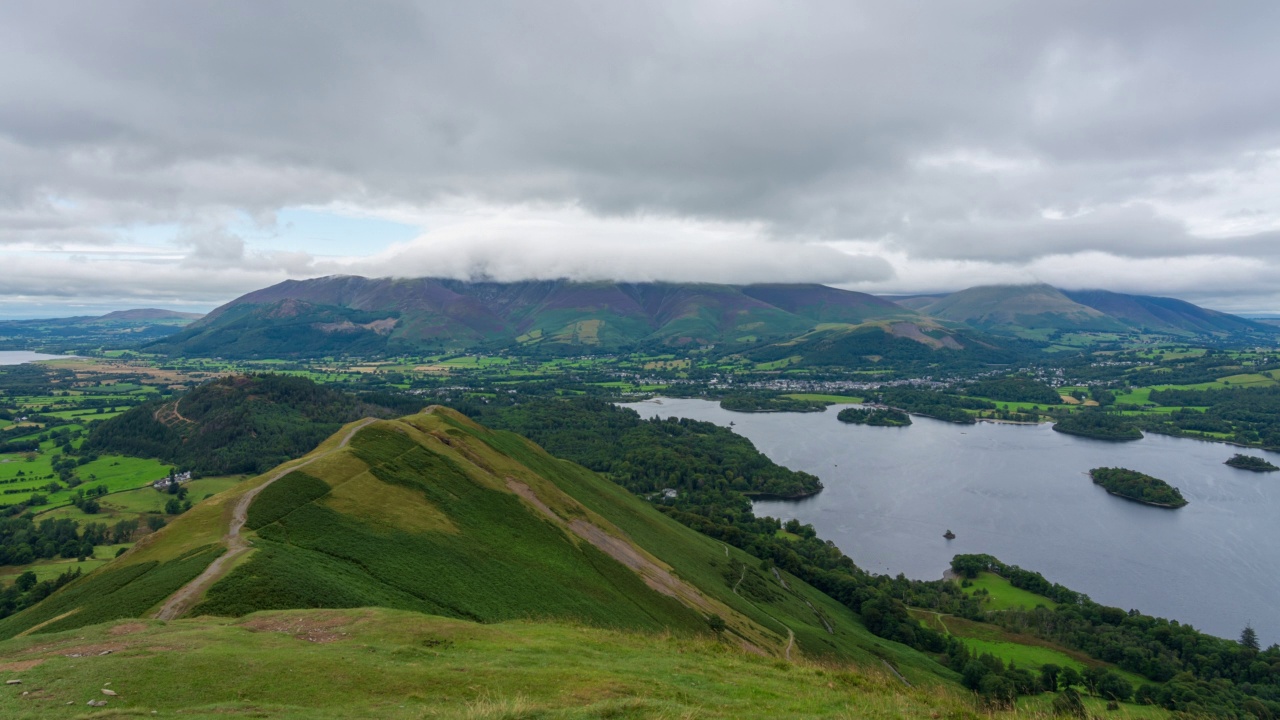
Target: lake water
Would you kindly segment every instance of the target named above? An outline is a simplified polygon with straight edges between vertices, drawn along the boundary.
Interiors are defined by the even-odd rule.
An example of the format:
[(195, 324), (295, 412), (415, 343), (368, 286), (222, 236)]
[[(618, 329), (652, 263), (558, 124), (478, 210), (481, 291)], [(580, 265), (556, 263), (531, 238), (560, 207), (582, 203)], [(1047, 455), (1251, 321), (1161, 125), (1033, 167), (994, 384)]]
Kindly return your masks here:
[[(819, 495), (799, 501), (757, 501), (755, 513), (810, 523), (866, 570), (928, 580), (938, 579), (957, 553), (986, 553), (1030, 569), (1105, 604), (1178, 620), (1213, 634), (1235, 639), (1246, 624), (1252, 624), (1265, 646), (1280, 641), (1280, 473), (1254, 473), (1230, 468), (1222, 463), (1240, 449), (1223, 444), (1153, 435), (1132, 443), (1110, 443), (1056, 433), (1047, 425), (982, 424), (966, 426), (917, 417), (905, 429), (840, 424), (835, 406), (822, 413), (732, 413), (707, 400), (665, 399), (628, 404), (643, 416), (682, 417), (729, 425), (777, 463), (820, 476), (826, 488)], [(1099, 466), (1121, 466), (1156, 476), (1179, 488), (1190, 504), (1176, 511), (1150, 507), (1112, 496), (1091, 483), (1086, 471)], [(1279, 465), (1280, 454), (1243, 450)], [(949, 542), (942, 537), (948, 528), (958, 536)]]
[(52, 355), (27, 351), (0, 351), (0, 366), (9, 365), (14, 365), (44, 360), (65, 359), (76, 357), (68, 355)]

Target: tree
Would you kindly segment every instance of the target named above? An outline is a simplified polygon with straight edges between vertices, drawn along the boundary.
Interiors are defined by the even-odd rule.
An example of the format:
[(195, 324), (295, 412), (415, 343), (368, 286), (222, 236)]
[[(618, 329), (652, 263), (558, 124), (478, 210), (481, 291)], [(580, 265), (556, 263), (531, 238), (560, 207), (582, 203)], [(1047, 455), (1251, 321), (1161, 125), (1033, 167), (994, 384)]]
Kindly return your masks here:
[(1007, 708), (1012, 706), (1017, 694), (1015, 683), (1005, 676), (994, 673), (987, 673), (979, 683), (979, 691), (983, 698), (996, 707)]
[(1062, 672), (1062, 668), (1052, 663), (1047, 663), (1042, 666), (1040, 671), (1041, 683), (1045, 691), (1054, 692), (1057, 690), (1058, 686), (1057, 682), (1059, 674)]
[(981, 680), (991, 671), (988, 667), (978, 660), (974, 659), (967, 662), (964, 667), (962, 673), (962, 684), (966, 687), (973, 690), (978, 690), (980, 686)]
[(1132, 684), (1116, 673), (1109, 670), (1098, 680), (1097, 691), (1099, 695), (1109, 700), (1122, 701), (1129, 699), (1133, 694)]
[(1256, 632), (1250, 625), (1246, 625), (1241, 634), (1239, 643), (1244, 647), (1254, 651), (1259, 651), (1260, 647)]
[(33, 571), (27, 571), (18, 576), (15, 582), (17, 589), (21, 592), (27, 592), (36, 584), (37, 578)]
[(1068, 666), (1062, 669), (1058, 676), (1058, 687), (1065, 691), (1073, 686), (1082, 685), (1084, 681), (1079, 672), (1073, 667)]

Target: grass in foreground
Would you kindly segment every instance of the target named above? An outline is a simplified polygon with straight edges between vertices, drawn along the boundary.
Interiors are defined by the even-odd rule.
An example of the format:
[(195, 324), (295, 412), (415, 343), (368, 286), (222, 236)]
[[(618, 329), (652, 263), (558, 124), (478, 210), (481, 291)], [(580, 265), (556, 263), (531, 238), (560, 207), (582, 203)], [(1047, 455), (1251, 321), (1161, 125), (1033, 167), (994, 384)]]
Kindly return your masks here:
[[(106, 713), (122, 716), (180, 713), (184, 717), (351, 718), (600, 718), (746, 718), (1015, 717), (1013, 713), (979, 711), (966, 691), (947, 688), (909, 688), (878, 667), (792, 663), (737, 651), (713, 639), (619, 632), (559, 623), (519, 621), (485, 625), (400, 611), (367, 609), (267, 612), (240, 618), (108, 623), (52, 635), (18, 638), (0, 644), (0, 678), (23, 680), (0, 693), (0, 715), (16, 719), (81, 716), (88, 700), (107, 699)], [(1107, 714), (1109, 718), (1139, 717), (1126, 708)], [(1049, 717), (1037, 709), (1018, 712), (1016, 717)], [(119, 695), (102, 695), (104, 686)]]

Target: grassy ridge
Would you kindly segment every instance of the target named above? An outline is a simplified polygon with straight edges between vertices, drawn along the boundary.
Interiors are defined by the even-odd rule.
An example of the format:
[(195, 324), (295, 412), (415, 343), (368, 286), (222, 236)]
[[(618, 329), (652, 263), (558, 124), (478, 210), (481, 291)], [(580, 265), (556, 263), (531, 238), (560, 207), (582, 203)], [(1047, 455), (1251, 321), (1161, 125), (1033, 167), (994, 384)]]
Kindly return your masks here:
[[(250, 520), (258, 525), (257, 553), (211, 589), (196, 614), (238, 615), (262, 609), (378, 605), (488, 622), (531, 616), (569, 618), (601, 626), (702, 631), (707, 626), (698, 614), (648, 588), (638, 576), (588, 543), (575, 543), (563, 530), (539, 516), (501, 484), (502, 480), (481, 468), (502, 462), (497, 456), (486, 457), (444, 432), (437, 418), (418, 416), (414, 421), (467, 452), (452, 458), (450, 445), (403, 422), (378, 423), (357, 433), (345, 454), (360, 462), (314, 466), (286, 477), (263, 492), (250, 507)], [(380, 514), (358, 516), (336, 510), (322, 495), (353, 481), (364, 485), (365, 494), (389, 493), (447, 519), (448, 525), (406, 527), (404, 523)]]
[[(959, 720), (1014, 717), (1012, 713), (978, 711), (964, 691), (936, 687), (908, 688), (880, 666), (864, 668), (779, 660), (735, 651), (714, 639), (620, 632), (561, 623), (518, 621), (486, 625), (383, 609), (265, 612), (246, 618), (132, 622), (0, 643), (0, 656), (11, 662), (40, 664), (4, 675), (20, 679), (33, 694), (0, 693), (0, 716), (23, 720), (79, 713), (87, 699), (108, 699), (107, 712), (201, 718), (252, 716), (280, 718), (565, 718), (701, 718), (944, 717)], [(113, 648), (111, 655), (69, 659), (67, 655), (99, 648)], [(99, 691), (108, 678), (117, 697), (105, 698)], [(1129, 718), (1128, 708), (1106, 715), (1110, 718)], [(1017, 717), (1049, 717), (1048, 713), (1020, 713)]]

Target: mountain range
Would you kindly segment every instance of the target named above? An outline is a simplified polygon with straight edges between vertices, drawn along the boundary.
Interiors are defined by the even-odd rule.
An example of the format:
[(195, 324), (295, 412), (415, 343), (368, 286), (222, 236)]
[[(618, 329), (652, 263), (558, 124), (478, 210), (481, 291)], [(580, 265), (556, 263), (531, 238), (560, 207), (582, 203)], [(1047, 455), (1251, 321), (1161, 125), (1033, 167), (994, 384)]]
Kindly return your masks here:
[(236, 298), (169, 337), (153, 342), (148, 349), (161, 353), (247, 358), (514, 348), (545, 352), (581, 352), (583, 348), (607, 351), (642, 346), (672, 347), (723, 344), (741, 346), (838, 344), (851, 334), (880, 343), (907, 340), (938, 351), (1001, 346), (1000, 335), (1047, 341), (1057, 332), (1156, 333), (1183, 337), (1276, 335), (1275, 327), (1168, 298), (1123, 294), (1099, 290), (1065, 291), (1043, 284), (975, 287), (946, 295), (887, 298), (814, 284), (731, 285), (692, 283), (637, 283), (553, 281), (477, 282), (435, 278), (402, 279), (332, 276), (308, 280), (283, 282)]
[(117, 311), (98, 316), (80, 316), (46, 319), (33, 319), (0, 321), (0, 350), (37, 350), (48, 349), (58, 351), (75, 349), (135, 345), (163, 338), (203, 315), (152, 308), (142, 308)]
[(216, 309), (180, 333), (152, 346), (155, 351), (235, 357), (328, 353), (340, 348), (359, 353), (436, 348), (516, 346), (613, 349), (645, 343), (673, 346), (755, 342), (761, 339), (801, 335), (824, 323), (856, 325), (872, 321), (919, 319), (919, 313), (875, 296), (817, 285), (747, 285), (533, 281), (511, 283), (473, 282), (431, 278), (401, 279), (335, 276), (302, 281), (287, 281), (246, 295)]
[(963, 323), (982, 330), (1020, 334), (1029, 331), (1138, 332), (1159, 333), (1177, 335), (1271, 333), (1265, 324), (1233, 315), (1203, 308), (1187, 302), (1171, 298), (1124, 294), (1102, 290), (1061, 290), (1045, 284), (976, 287), (945, 295), (895, 298), (897, 303), (939, 319)]

